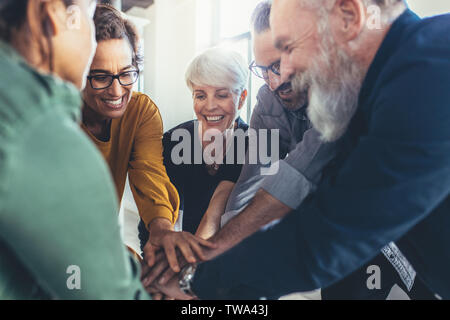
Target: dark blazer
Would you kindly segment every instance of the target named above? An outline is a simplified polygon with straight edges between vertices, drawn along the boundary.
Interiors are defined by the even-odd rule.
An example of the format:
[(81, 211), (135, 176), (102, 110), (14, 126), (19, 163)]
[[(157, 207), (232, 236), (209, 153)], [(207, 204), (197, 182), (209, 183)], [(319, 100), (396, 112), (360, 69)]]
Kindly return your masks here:
[(395, 21), (382, 44), (369, 70), (360, 93), (359, 108), (343, 140), (344, 149), (327, 169), (316, 193), (305, 201), (303, 205), (270, 230), (257, 233), (215, 260), (198, 265), (193, 284), (194, 292), (202, 299), (275, 298), (291, 292), (307, 291), (327, 286), (351, 273), (375, 256), (382, 247), (391, 241), (395, 241), (427, 286), (444, 299), (450, 299), (450, 61), (450, 14), (422, 20), (408, 10)]

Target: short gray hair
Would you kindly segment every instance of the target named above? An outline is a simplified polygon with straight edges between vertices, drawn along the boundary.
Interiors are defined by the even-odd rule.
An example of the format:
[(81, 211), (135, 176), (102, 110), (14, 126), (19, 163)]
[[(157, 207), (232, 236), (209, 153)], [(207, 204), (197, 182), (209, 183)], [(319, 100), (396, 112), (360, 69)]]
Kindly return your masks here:
[(195, 57), (189, 65), (186, 72), (185, 77), (186, 83), (190, 90), (193, 91), (193, 85), (206, 85), (216, 87), (221, 87), (228, 88), (238, 94), (242, 93), (247, 87), (247, 82), (249, 73), (247, 64), (244, 59), (239, 53), (225, 48), (216, 47), (207, 50)]
[[(385, 12), (397, 7), (400, 5), (406, 6), (405, 0), (363, 0), (363, 2), (367, 7), (373, 5), (378, 6), (381, 10)], [(307, 7), (319, 9), (320, 8), (328, 8), (330, 11), (332, 7), (336, 2), (336, 0), (298, 0), (302, 4), (307, 6)]]
[(382, 8), (385, 8), (394, 5), (394, 6), (397, 5), (401, 3), (405, 3), (405, 1), (403, 0), (367, 0), (365, 1), (379, 6)]
[(251, 21), (252, 27), (254, 32), (258, 34), (259, 34), (270, 29), (270, 17), (272, 2), (271, 0), (264, 0), (257, 5), (252, 14)]
[[(363, 1), (367, 6), (372, 5), (377, 5), (381, 7), (379, 8), (387, 8), (391, 6), (395, 6), (401, 3), (405, 4), (405, 0), (363, 0)], [(323, 6), (324, 3), (329, 3), (334, 4), (336, 0), (324, 0), (320, 1), (316, 0), (299, 0), (301, 3), (316, 7)]]
[[(380, 9), (381, 19), (381, 23), (384, 25), (389, 25), (407, 8), (405, 0), (362, 0), (367, 9), (371, 6), (375, 6)], [(321, 19), (318, 26), (319, 30), (323, 30), (326, 24), (325, 21), (336, 2), (336, 0), (296, 0), (303, 6), (317, 11), (319, 16)]]

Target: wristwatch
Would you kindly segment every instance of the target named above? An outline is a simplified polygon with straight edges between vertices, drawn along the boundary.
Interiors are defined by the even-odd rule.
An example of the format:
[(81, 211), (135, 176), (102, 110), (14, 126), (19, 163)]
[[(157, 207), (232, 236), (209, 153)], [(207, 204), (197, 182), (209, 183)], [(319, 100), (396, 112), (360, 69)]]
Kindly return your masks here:
[(181, 290), (184, 293), (191, 296), (196, 296), (193, 292), (191, 288), (191, 286), (195, 273), (197, 266), (196, 264), (188, 264), (190, 265), (187, 265), (180, 271), (179, 276), (179, 286)]

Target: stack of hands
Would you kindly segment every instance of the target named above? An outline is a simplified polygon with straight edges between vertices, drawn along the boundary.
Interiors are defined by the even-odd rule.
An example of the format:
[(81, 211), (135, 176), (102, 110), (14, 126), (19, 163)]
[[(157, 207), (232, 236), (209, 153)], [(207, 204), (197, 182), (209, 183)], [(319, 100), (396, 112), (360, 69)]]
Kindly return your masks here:
[(221, 253), (217, 245), (211, 241), (206, 240), (187, 232), (178, 232), (170, 230), (162, 230), (154, 233), (150, 233), (150, 237), (143, 251), (142, 271), (141, 280), (144, 287), (154, 300), (190, 300), (197, 299), (197, 297), (184, 293), (180, 288), (179, 283), (179, 273), (187, 264), (197, 264), (212, 259)]

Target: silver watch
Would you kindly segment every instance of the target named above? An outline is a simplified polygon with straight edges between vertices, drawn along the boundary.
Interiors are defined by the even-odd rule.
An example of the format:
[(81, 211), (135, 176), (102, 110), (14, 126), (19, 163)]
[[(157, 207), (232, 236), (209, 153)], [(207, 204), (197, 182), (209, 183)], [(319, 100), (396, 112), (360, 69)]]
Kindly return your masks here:
[(192, 291), (191, 286), (195, 273), (197, 266), (196, 264), (190, 264), (188, 265), (187, 265), (180, 271), (179, 276), (179, 286), (181, 290), (184, 293), (191, 296), (195, 296), (195, 295)]

